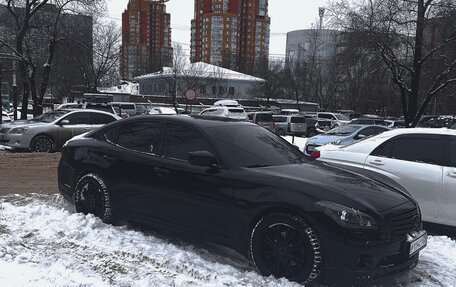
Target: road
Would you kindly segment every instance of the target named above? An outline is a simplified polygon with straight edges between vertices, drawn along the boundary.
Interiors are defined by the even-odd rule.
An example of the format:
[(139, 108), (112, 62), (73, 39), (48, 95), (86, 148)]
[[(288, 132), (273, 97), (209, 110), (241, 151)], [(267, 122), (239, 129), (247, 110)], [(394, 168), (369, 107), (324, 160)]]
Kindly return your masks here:
[(15, 153), (3, 151), (0, 151), (0, 195), (4, 195), (13, 193), (16, 194), (39, 193), (46, 194), (52, 194), (58, 192), (57, 183), (57, 167), (60, 157), (60, 153), (48, 154), (26, 153)]

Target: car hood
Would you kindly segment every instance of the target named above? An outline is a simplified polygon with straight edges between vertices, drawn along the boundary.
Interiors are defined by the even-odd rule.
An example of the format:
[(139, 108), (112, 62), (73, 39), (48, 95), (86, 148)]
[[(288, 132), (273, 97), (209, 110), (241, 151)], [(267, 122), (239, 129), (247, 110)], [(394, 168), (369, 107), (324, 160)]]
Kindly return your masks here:
[[(357, 202), (362, 205), (370, 209), (378, 212), (382, 212), (411, 201), (410, 196), (393, 185), (388, 185), (357, 172), (349, 171), (339, 167), (332, 166), (319, 162), (313, 162), (311, 163), (257, 168), (256, 171), (275, 177), (279, 177), (294, 181), (294, 189), (306, 193), (312, 189), (311, 186), (316, 187), (323, 192), (333, 192)], [(324, 194), (319, 194), (319, 196), (324, 196)]]
[(29, 128), (33, 127), (37, 127), (42, 126), (49, 125), (49, 123), (39, 122), (35, 122), (23, 120), (15, 120), (17, 121), (10, 122), (1, 126), (4, 128), (9, 128), (11, 129), (17, 127), (29, 127)]
[(323, 145), (329, 143), (339, 140), (342, 140), (347, 138), (347, 136), (332, 135), (322, 134), (323, 135), (318, 135), (311, 138), (309, 140), (307, 144), (319, 145)]

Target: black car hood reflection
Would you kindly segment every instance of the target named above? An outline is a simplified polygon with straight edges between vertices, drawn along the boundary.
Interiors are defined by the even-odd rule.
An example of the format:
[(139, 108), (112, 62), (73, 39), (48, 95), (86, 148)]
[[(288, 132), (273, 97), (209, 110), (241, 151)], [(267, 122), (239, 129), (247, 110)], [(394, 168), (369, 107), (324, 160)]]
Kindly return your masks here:
[(382, 212), (411, 201), (410, 197), (401, 191), (372, 179), (361, 174), (355, 173), (339, 168), (328, 166), (323, 163), (315, 162), (310, 163), (252, 168), (250, 169), (263, 175), (285, 179), (295, 182), (294, 187), (300, 192), (307, 192), (310, 186), (317, 186), (326, 190), (334, 192), (356, 201), (373, 210), (378, 212)]

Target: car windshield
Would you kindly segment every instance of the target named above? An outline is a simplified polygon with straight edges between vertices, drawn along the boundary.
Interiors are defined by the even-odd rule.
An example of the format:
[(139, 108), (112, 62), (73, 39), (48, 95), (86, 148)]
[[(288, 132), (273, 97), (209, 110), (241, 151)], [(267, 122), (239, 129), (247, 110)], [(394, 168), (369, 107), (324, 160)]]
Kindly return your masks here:
[(334, 115), (338, 120), (349, 121), (350, 121), (350, 118), (348, 116), (341, 114), (334, 114)]
[(359, 130), (360, 126), (354, 125), (347, 125), (336, 128), (335, 128), (327, 132), (326, 135), (349, 135)]
[(46, 113), (42, 115), (32, 119), (29, 121), (38, 122), (51, 123), (64, 115), (70, 112), (69, 110), (57, 110), (55, 111)]
[(245, 167), (250, 168), (282, 165), (302, 163), (307, 161), (301, 152), (283, 139), (267, 130), (257, 126), (243, 125), (225, 127), (215, 127), (207, 129), (208, 133), (215, 139), (218, 146), (234, 165), (238, 167)]

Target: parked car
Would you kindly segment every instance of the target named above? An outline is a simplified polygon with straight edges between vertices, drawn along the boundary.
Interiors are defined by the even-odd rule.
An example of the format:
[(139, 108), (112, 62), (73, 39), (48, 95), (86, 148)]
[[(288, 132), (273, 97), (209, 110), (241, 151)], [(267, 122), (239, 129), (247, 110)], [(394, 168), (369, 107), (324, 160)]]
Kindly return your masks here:
[(150, 109), (149, 108), (148, 114), (151, 115), (158, 115), (156, 114), (165, 115), (176, 115), (177, 113), (175, 109), (171, 107), (154, 107)]
[(332, 124), (332, 128), (344, 125), (350, 123), (350, 118), (340, 113), (322, 112), (320, 112), (316, 114), (318, 118), (322, 118), (331, 120)]
[(203, 110), (199, 115), (203, 116), (228, 118), (240, 120), (245, 120), (249, 119), (245, 111), (242, 107), (214, 106)]
[(2, 110), (2, 123), (7, 123), (12, 121), (10, 120), (12, 120), (8, 114), (5, 110)]
[(138, 113), (138, 111), (135, 103), (129, 102), (111, 102), (107, 104), (113, 107), (118, 115), (121, 115), (121, 113), (125, 113), (129, 116), (127, 117), (134, 116), (140, 115)]
[(415, 129), (395, 129), (351, 145), (346, 146), (336, 150), (326, 149), (315, 153), (313, 157), (323, 161), (362, 168), (377, 172), (387, 176), (398, 182), (408, 190), (420, 204), (424, 221), (444, 225), (456, 226), (456, 131), (445, 129), (427, 129), (417, 128)]
[(250, 121), (258, 125), (268, 129), (274, 132), (275, 132), (275, 125), (273, 116), (272, 112), (253, 112), (248, 114), (249, 121)]
[(283, 136), (287, 135), (298, 136), (302, 136), (307, 135), (305, 136), (313, 135), (317, 134), (316, 127), (316, 121), (307, 119), (303, 116), (295, 115), (275, 115), (273, 116), (275, 124), (275, 130), (277, 134)]
[(350, 124), (361, 125), (376, 125), (387, 126), (391, 124), (392, 123), (387, 123), (383, 118), (375, 115), (363, 115), (356, 119), (351, 121)]
[(97, 103), (91, 102), (87, 102), (83, 104), (83, 109), (89, 109), (101, 111), (109, 113), (120, 116), (122, 115), (118, 114), (117, 113), (113, 107), (105, 103)]
[(75, 205), (77, 212), (95, 215), (107, 223), (126, 221), (142, 227), (171, 232), (184, 238), (190, 238), (233, 248), (251, 260), (260, 273), (266, 276), (284, 277), (307, 285), (319, 277), (324, 282), (363, 282), (412, 269), (417, 265), (419, 251), (426, 245), (427, 235), (422, 230), (418, 205), (402, 187), (387, 178), (370, 178), (364, 170), (354, 173), (318, 162), (309, 162), (300, 151), (280, 137), (252, 123), (226, 120), (206, 120), (199, 117), (149, 116), (124, 119), (72, 140), (64, 146), (58, 169), (58, 184), (61, 194)]
[(421, 121), (418, 126), (420, 127), (435, 128), (450, 128), (454, 125), (456, 124), (456, 116), (452, 116), (448, 115), (449, 116), (441, 116), (429, 118), (426, 118), (426, 120)]
[(359, 113), (355, 112), (352, 110), (337, 110), (337, 112), (347, 116), (350, 120), (353, 120), (358, 118), (362, 115)]
[(95, 110), (67, 109), (59, 109), (42, 115), (27, 121), (15, 121), (9, 124), (2, 125), (0, 131), (0, 144), (8, 146), (17, 149), (27, 149), (36, 152), (45, 152), (49, 153), (60, 149), (66, 141), (75, 136), (92, 130), (110, 122), (121, 118), (117, 116), (109, 113)]
[(319, 147), (327, 144), (340, 145), (345, 145), (350, 144), (361, 139), (371, 136), (376, 135), (385, 131), (390, 130), (386, 127), (373, 125), (362, 125), (348, 124), (331, 130), (327, 132), (310, 138), (307, 142), (304, 148), (304, 154), (309, 155), (313, 152)]
[(83, 108), (83, 103), (62, 103), (64, 104), (60, 104), (56, 109), (56, 110), (63, 109), (72, 109)]
[(280, 111), (280, 115), (296, 115), (300, 113), (301, 112), (297, 109), (281, 109)]

